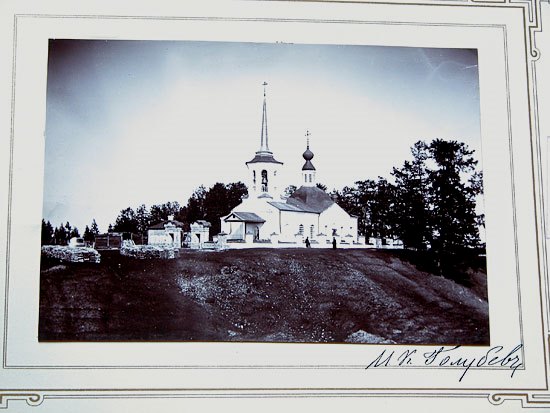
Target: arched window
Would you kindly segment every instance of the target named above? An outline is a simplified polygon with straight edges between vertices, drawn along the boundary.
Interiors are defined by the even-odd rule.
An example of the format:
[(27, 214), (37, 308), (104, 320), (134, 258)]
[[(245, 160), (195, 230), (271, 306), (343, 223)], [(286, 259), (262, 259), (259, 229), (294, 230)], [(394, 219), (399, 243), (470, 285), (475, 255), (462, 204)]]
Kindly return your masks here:
[(266, 170), (262, 170), (261, 174), (262, 180), (262, 192), (268, 192), (268, 177), (267, 172)]
[(299, 225), (299, 229), (298, 233), (301, 235), (305, 234), (304, 233), (304, 226), (305, 225), (301, 224)]
[(253, 174), (253, 184), (256, 184), (256, 172), (254, 169)]
[(310, 238), (313, 238), (314, 236), (314, 225), (311, 225), (310, 228)]

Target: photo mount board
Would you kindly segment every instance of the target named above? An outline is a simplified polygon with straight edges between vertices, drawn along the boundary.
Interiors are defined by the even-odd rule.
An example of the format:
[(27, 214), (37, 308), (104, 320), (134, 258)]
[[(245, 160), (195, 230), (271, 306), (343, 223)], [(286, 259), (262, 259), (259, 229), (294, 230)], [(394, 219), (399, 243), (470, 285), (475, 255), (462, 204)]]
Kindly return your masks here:
[[(3, 408), (16, 399), (25, 400), (29, 406), (79, 399), (110, 400), (152, 398), (177, 401), (182, 398), (251, 397), (367, 397), (369, 402), (399, 402), (400, 398), (434, 398), (443, 404), (451, 400), (482, 400), (481, 407), (520, 400), (523, 406), (549, 406), (548, 378), (548, 310), (543, 185), (546, 170), (543, 158), (544, 124), (539, 109), (545, 101), (536, 79), (543, 81), (544, 46), (536, 43), (543, 35), (543, 16), (550, 17), (548, 4), (535, 0), (528, 2), (324, 3), (281, 3), (253, 2), (230, 6), (183, 8), (163, 4), (155, 10), (118, 10), (105, 4), (94, 10), (40, 10), (24, 4), (10, 10), (2, 46), (12, 57), (2, 64), (2, 134), (4, 177), (2, 191), (8, 195), (2, 206), (2, 349), (0, 404)], [(39, 343), (37, 339), (38, 314), (40, 229), (43, 184), (47, 51), (49, 38), (149, 40), (190, 40), (429, 47), (477, 49), (479, 62), (482, 150), (485, 192), (491, 345), (487, 347), (464, 346), (451, 355), (458, 366), (428, 364), (429, 355), (440, 346), (411, 346), (251, 343)], [(514, 371), (507, 362), (481, 363), (482, 357), (494, 355), (501, 345), (500, 356), (517, 348), (522, 365)], [(394, 355), (388, 365), (366, 368), (381, 356)], [(462, 359), (482, 364), (465, 371)], [(398, 364), (410, 355), (411, 363)]]

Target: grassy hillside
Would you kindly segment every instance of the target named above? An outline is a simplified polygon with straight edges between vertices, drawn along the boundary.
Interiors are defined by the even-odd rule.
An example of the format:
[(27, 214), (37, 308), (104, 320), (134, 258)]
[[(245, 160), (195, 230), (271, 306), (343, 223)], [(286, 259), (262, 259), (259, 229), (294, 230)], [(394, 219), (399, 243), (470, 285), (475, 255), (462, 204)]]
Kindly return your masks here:
[(488, 344), (489, 338), (486, 276), (482, 273), (470, 274), (469, 288), (444, 278), (419, 271), (390, 251), (294, 249), (276, 250), (264, 249), (217, 252), (183, 251), (178, 259), (165, 261), (155, 260), (143, 261), (120, 256), (116, 253), (102, 254), (102, 264), (62, 264), (42, 259), (39, 338), (43, 340), (183, 340), (218, 341), (367, 342), (443, 344)]

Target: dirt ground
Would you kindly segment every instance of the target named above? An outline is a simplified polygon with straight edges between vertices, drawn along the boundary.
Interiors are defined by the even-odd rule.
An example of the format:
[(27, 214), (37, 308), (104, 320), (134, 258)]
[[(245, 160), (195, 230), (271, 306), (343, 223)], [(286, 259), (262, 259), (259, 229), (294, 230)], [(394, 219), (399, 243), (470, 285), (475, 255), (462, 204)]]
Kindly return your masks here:
[(273, 249), (233, 250), (221, 252), (182, 251), (176, 260), (141, 260), (120, 256), (117, 251), (102, 253), (101, 264), (62, 263), (42, 258), (41, 274), (39, 339), (45, 341), (223, 341), (324, 342), (450, 344), (489, 344), (489, 330), (486, 274), (479, 272), (470, 275), (468, 288), (445, 278), (418, 271), (414, 266), (397, 258), (391, 251), (359, 250)]

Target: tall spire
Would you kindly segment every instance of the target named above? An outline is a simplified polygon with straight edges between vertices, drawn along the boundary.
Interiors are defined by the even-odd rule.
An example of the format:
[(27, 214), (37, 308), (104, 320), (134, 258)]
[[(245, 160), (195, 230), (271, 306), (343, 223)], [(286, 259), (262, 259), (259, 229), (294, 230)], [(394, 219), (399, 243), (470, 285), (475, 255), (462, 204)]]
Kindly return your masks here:
[(262, 124), (261, 135), (261, 141), (260, 152), (269, 152), (268, 139), (267, 120), (266, 97), (266, 90), (267, 82), (264, 81), (263, 84), (264, 89), (263, 94), (264, 98), (263, 103)]
[(274, 159), (273, 154), (269, 149), (268, 142), (267, 118), (266, 97), (266, 90), (267, 82), (264, 81), (262, 85), (264, 86), (263, 95), (264, 96), (263, 103), (262, 123), (261, 136), (261, 143), (260, 148), (255, 154), (254, 158), (250, 161), (246, 163), (247, 165), (260, 162), (267, 163), (284, 164)]

